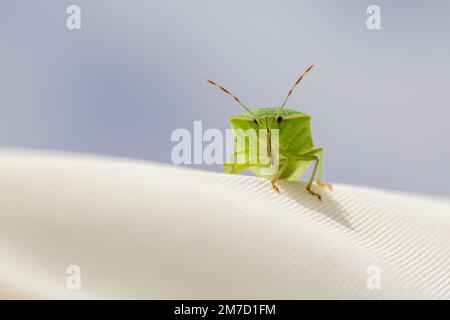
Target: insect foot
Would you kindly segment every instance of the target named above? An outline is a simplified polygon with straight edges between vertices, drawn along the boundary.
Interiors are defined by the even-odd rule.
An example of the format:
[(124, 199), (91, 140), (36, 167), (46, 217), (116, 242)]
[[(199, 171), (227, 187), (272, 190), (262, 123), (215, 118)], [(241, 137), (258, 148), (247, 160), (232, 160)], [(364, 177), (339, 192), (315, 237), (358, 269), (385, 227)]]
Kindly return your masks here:
[(322, 200), (322, 196), (318, 193), (315, 192), (310, 189), (307, 189), (308, 192), (312, 195), (318, 198), (319, 202), (320, 201)]
[(322, 188), (328, 188), (330, 191), (334, 189), (333, 188), (332, 184), (326, 183), (320, 182), (322, 181), (317, 181), (316, 183), (318, 184), (316, 185)]
[(280, 193), (280, 189), (279, 188), (274, 181), (271, 181), (272, 188), (277, 192)]

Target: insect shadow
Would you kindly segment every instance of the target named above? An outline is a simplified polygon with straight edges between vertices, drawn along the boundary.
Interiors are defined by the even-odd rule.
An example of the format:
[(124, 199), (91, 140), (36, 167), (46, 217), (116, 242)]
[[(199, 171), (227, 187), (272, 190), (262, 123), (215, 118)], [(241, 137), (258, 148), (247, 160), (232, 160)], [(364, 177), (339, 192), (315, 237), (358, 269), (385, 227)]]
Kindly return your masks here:
[(348, 213), (342, 205), (333, 197), (333, 193), (326, 190), (320, 190), (322, 197), (322, 201), (318, 201), (316, 198), (312, 197), (305, 190), (306, 183), (299, 181), (291, 181), (283, 180), (279, 182), (280, 186), (284, 189), (284, 193), (290, 198), (296, 201), (301, 206), (309, 209), (312, 211), (317, 212), (338, 223), (349, 230), (355, 230), (348, 218)]

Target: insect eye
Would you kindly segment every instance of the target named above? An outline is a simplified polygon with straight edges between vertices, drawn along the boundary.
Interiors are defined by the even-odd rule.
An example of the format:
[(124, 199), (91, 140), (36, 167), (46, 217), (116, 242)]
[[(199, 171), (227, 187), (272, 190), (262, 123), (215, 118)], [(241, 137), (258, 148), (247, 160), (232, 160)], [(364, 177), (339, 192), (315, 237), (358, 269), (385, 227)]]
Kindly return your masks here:
[(257, 119), (253, 119), (253, 123), (256, 124), (258, 124)]
[(283, 119), (280, 115), (277, 119), (277, 122), (280, 123), (281, 123)]

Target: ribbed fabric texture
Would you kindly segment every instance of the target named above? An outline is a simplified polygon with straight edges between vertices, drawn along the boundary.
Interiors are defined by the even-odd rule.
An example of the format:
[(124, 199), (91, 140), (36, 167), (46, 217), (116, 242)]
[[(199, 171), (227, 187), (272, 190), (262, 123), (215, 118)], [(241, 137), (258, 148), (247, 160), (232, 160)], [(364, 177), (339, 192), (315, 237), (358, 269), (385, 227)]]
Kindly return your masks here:
[[(0, 151), (0, 275), (0, 298), (138, 298), (161, 299), (426, 299), (450, 299), (450, 200), (425, 196), (337, 184), (331, 192), (315, 188), (324, 195), (321, 202), (309, 195), (301, 182), (280, 182), (281, 194), (275, 193), (267, 180), (254, 177), (221, 174), (125, 159), (52, 153), (15, 151)], [(81, 290), (69, 290), (65, 284), (69, 275), (65, 271), (72, 264), (81, 268)], [(374, 277), (379, 280), (379, 289), (367, 285)], [(374, 268), (379, 271), (379, 276), (373, 273)]]

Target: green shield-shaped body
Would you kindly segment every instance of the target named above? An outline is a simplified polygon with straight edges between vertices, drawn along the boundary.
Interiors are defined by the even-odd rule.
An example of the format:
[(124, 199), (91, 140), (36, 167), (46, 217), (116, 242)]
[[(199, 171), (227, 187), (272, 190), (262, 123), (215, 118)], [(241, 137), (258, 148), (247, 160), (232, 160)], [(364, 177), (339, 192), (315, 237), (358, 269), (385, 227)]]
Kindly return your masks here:
[[(280, 108), (259, 108), (251, 111), (254, 114), (246, 113), (239, 115), (230, 119), (232, 129), (236, 141), (245, 141), (244, 145), (241, 143), (235, 144), (235, 154), (239, 160), (245, 159), (245, 163), (240, 165), (241, 170), (249, 168), (256, 176), (271, 177), (281, 165), (285, 168), (279, 179), (296, 180), (305, 172), (309, 165), (310, 161), (300, 161), (293, 159), (314, 148), (311, 132), (310, 123), (310, 116), (291, 109), (283, 109), (280, 113)], [(260, 156), (267, 150), (268, 155), (272, 151), (274, 142), (271, 138), (263, 139), (259, 133), (267, 132), (268, 137), (274, 136), (275, 130), (278, 130), (278, 140), (279, 162), (273, 163), (261, 160), (267, 158)], [(256, 160), (252, 156), (255, 147), (258, 151), (258, 156)], [(256, 147), (254, 144), (254, 136), (252, 136), (252, 130), (256, 136), (258, 143)], [(272, 154), (273, 159), (277, 156)], [(272, 147), (268, 147), (270, 143)]]

